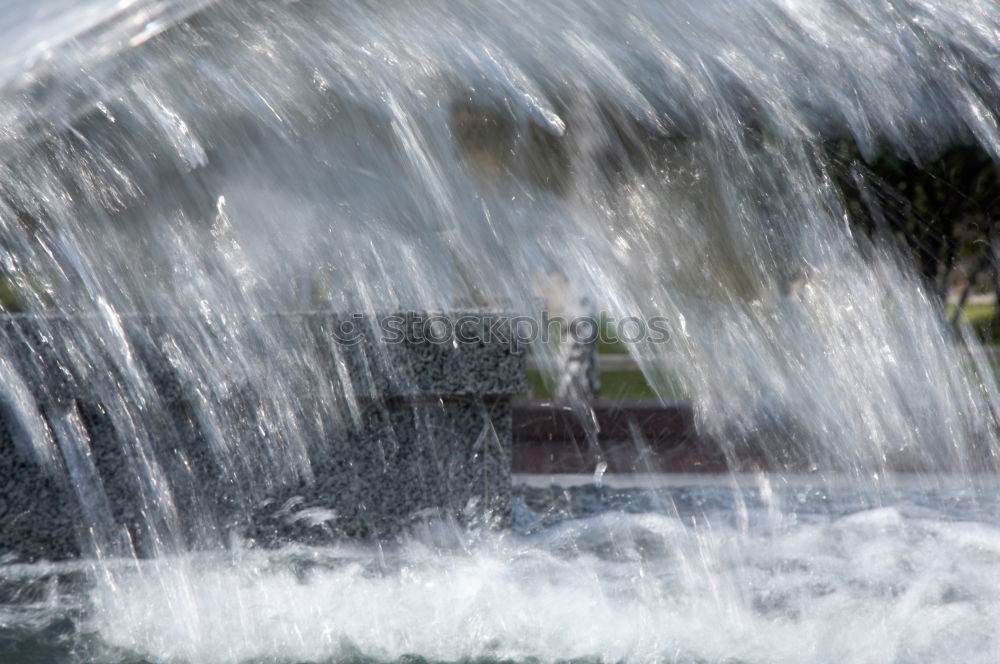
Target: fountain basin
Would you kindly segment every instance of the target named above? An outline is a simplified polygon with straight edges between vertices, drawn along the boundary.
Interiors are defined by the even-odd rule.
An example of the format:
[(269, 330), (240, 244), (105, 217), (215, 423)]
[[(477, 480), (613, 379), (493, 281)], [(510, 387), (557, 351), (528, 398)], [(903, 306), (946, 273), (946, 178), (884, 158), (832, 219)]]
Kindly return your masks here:
[[(141, 555), (226, 541), (233, 532), (264, 545), (296, 540), (314, 542), (346, 537), (389, 538), (416, 521), (435, 514), (462, 523), (504, 524), (510, 513), (511, 397), (525, 389), (525, 357), (505, 339), (484, 339), (472, 329), (503, 329), (495, 314), (455, 313), (437, 315), (438, 321), (477, 320), (463, 337), (426, 338), (415, 329), (428, 315), (408, 312), (390, 314), (410, 328), (388, 340), (382, 337), (383, 315), (347, 316), (326, 312), (269, 315), (237, 323), (287, 347), (288, 356), (273, 358), (274, 344), (240, 344), (241, 356), (212, 359), (231, 384), (215, 390), (187, 359), (194, 350), (178, 345), (174, 330), (193, 321), (166, 316), (131, 316), (108, 324), (71, 317), (8, 316), (0, 321), (0, 357), (9, 389), (0, 408), (0, 549), (33, 558), (77, 556), (95, 542), (121, 541)], [(267, 395), (269, 372), (294, 370), (303, 378), (302, 393), (278, 400)], [(267, 420), (279, 414), (298, 423), (299, 444), (281, 438)], [(154, 436), (137, 436), (132, 424), (138, 417)], [(265, 409), (264, 403), (281, 403), (291, 414)], [(348, 320), (356, 333), (345, 334)]]

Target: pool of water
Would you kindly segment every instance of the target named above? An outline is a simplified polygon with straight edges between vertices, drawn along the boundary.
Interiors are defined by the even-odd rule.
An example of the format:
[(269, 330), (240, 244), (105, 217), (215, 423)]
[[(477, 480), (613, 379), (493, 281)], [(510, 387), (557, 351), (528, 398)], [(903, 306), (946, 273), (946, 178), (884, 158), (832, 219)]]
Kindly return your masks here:
[(441, 522), (425, 524), (400, 541), (379, 546), (350, 543), (317, 548), (292, 545), (266, 551), (238, 541), (230, 550), (139, 562), (7, 564), (0, 568), (0, 662), (186, 663), (409, 662), (995, 662), (1000, 649), (1000, 486), (918, 479), (898, 484), (892, 491), (860, 491), (850, 483), (771, 476), (635, 481), (553, 487), (538, 479), (517, 488), (514, 528), (504, 532), (467, 532)]

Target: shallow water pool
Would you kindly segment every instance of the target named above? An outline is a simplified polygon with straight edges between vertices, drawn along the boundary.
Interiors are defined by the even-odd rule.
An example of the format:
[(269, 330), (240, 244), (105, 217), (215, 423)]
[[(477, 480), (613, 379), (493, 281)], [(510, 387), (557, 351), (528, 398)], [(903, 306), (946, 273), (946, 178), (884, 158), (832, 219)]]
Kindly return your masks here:
[(762, 475), (755, 478), (660, 478), (654, 481), (614, 478), (614, 485), (586, 483), (551, 488), (538, 478), (516, 490), (515, 528), (505, 533), (466, 532), (444, 523), (429, 523), (394, 545), (287, 546), (265, 552), (241, 542), (229, 551), (137, 562), (6, 565), (0, 569), (0, 661), (7, 662), (500, 662), (995, 662), (1000, 651), (1000, 547), (999, 490), (960, 482), (902, 482), (890, 496), (857, 490), (848, 484)]

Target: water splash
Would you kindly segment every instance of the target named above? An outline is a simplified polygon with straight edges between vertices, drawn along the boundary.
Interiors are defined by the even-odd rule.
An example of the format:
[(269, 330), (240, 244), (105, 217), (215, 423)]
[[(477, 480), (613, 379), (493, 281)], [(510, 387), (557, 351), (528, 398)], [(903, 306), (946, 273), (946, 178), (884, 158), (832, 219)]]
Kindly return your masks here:
[[(155, 533), (154, 553), (178, 555), (194, 540), (204, 546), (225, 540), (218, 523), (205, 523), (164, 479), (163, 466), (186, 463), (163, 426), (171, 407), (135, 358), (142, 352), (120, 332), (134, 313), (168, 315), (160, 339), (178, 379), (196, 395), (192, 413), (235, 504), (252, 503), (275, 485), (311, 480), (310, 458), (352, 416), (353, 391), (316, 383), (311, 367), (324, 348), (293, 344), (271, 313), (320, 306), (345, 311), (483, 305), (533, 313), (543, 285), (559, 274), (619, 317), (667, 316), (674, 334), (671, 345), (637, 344), (630, 348), (654, 386), (681, 370), (705, 434), (718, 439), (732, 459), (762, 454), (773, 467), (844, 473), (861, 488), (893, 488), (887, 470), (959, 471), (970, 486), (997, 461), (996, 386), (979, 351), (958, 345), (913, 271), (891, 246), (856, 235), (849, 227), (823, 146), (829, 137), (849, 136), (869, 155), (884, 145), (919, 160), (953, 144), (973, 143), (1000, 159), (998, 124), (1000, 9), (994, 0), (974, 0), (952, 7), (928, 0), (733, 3), (637, 0), (629, 2), (354, 2), (74, 2), (75, 5), (14, 3), (1, 12), (0, 80), (0, 268), (21, 295), (23, 309), (52, 317), (40, 341), (66, 345), (70, 366), (57, 368), (71, 380), (91, 380), (107, 412), (74, 414), (52, 394), (51, 420), (30, 420), (21, 377), (4, 381), (5, 403), (16, 411), (36, 455), (61, 474), (68, 459), (85, 460), (87, 442), (79, 418), (106, 418), (126, 446), (142, 522)], [(589, 650), (615, 660), (673, 656), (636, 631), (637, 650), (603, 648), (577, 629), (559, 657)], [(102, 501), (85, 499), (97, 549), (114, 556), (131, 553)], [(193, 629), (191, 644), (205, 642), (195, 623), (179, 623), (154, 636), (165, 647), (185, 640), (168, 629)], [(626, 614), (661, 611), (659, 598), (611, 603)], [(444, 659), (475, 655), (471, 646), (445, 647), (446, 639), (426, 652)], [(445, 626), (458, 645), (476, 643), (457, 623)], [(403, 654), (407, 644), (386, 635), (385, 658)], [(89, 495), (100, 496), (92, 472), (79, 463)], [(467, 563), (473, 577), (492, 562), (486, 554)], [(717, 623), (737, 612), (693, 613)], [(353, 577), (334, 575), (323, 583), (349, 587)], [(71, 331), (58, 321), (83, 313)], [(511, 645), (509, 656), (541, 656)], [(523, 594), (522, 579), (502, 587)], [(220, 584), (228, 571), (204, 572)]]
[[(872, 663), (894, 661), (990, 662), (996, 651), (998, 525), (996, 487), (972, 501), (961, 481), (946, 492), (909, 485), (898, 504), (878, 506), (849, 483), (839, 488), (800, 480), (769, 488), (759, 479), (739, 484), (752, 529), (740, 527), (732, 488), (703, 482), (687, 485), (675, 478), (672, 488), (629, 490), (617, 488), (519, 489), (519, 526), (505, 535), (461, 536), (443, 525), (386, 550), (344, 545), (320, 548), (294, 547), (268, 552), (235, 548), (227, 554), (195, 554), (101, 568), (114, 583), (96, 584), (82, 604), (78, 598), (80, 566), (34, 567), (8, 571), (8, 587), (19, 587), (23, 596), (6, 607), (0, 639), (19, 629), (48, 640), (50, 661), (197, 662), (216, 664), (240, 662), (455, 661), (792, 662)], [(39, 643), (25, 640), (20, 655), (38, 654)]]

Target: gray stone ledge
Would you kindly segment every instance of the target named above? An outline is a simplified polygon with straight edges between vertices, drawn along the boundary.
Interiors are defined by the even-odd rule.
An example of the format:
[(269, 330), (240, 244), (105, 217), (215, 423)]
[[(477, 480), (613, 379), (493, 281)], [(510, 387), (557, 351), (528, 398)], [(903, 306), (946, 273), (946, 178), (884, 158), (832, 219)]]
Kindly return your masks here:
[[(307, 312), (248, 317), (239, 331), (241, 359), (282, 364), (273, 354), (283, 342), (308, 356), (312, 377), (336, 394), (355, 394), (356, 412), (347, 418), (306, 384), (299, 399), (315, 411), (315, 428), (307, 431), (313, 480), (275, 484), (260, 492), (271, 478), (229, 474), (209, 443), (211, 435), (198, 415), (200, 398), (184, 363), (197, 361), (176, 343), (178, 335), (193, 328), (228, 334), (216, 321), (182, 316), (127, 315), (110, 325), (95, 316), (0, 316), (0, 359), (14, 379), (0, 394), (0, 551), (28, 558), (78, 556), (88, 517), (79, 499), (80, 491), (105, 495), (112, 515), (110, 523), (90, 523), (98, 532), (127, 530), (141, 555), (151, 550), (139, 483), (133, 468), (128, 433), (117, 428), (107, 406), (114, 401), (132, 399), (120, 379), (123, 349), (151, 383), (156, 404), (145, 410), (153, 452), (182, 515), (198, 514), (180, 535), (187, 546), (237, 531), (266, 546), (291, 538), (313, 542), (342, 536), (389, 538), (423, 515), (439, 514), (463, 523), (503, 524), (510, 515), (511, 397), (526, 389), (526, 359), (508, 344), (483, 341), (444, 343), (416, 340), (384, 346), (370, 336), (356, 344), (339, 343), (330, 330), (345, 317), (329, 312)], [(73, 451), (55, 445), (60, 469), (47, 468), (33, 451), (31, 425), (54, 434), (69, 418), (86, 431), (90, 450), (76, 450), (92, 460), (95, 475), (82, 487), (65, 473)], [(238, 380), (212, 408), (229, 409), (245, 429), (228, 432), (236, 438), (258, 436), (261, 427), (254, 404), (267, 397), (259, 384), (240, 385)], [(451, 319), (470, 314), (488, 323), (501, 314), (449, 313)], [(227, 351), (224, 339), (217, 351)]]

